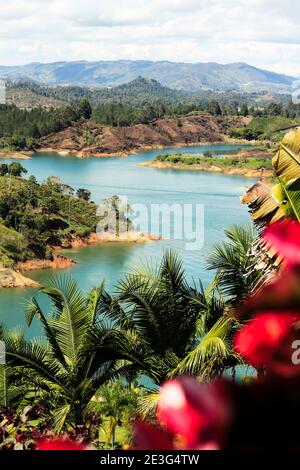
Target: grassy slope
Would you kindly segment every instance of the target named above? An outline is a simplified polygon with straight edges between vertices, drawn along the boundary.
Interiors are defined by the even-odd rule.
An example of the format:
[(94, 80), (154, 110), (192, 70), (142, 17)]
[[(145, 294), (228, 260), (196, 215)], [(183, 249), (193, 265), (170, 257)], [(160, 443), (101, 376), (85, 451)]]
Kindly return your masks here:
[(253, 118), (249, 124), (244, 127), (232, 128), (230, 133), (232, 137), (245, 138), (249, 140), (256, 139), (269, 139), (277, 141), (282, 137), (282, 133), (277, 131), (299, 124), (300, 124), (300, 119), (292, 119), (282, 116), (269, 116), (267, 117), (257, 117)]
[(279, 129), (286, 128), (295, 125), (300, 121), (281, 116), (275, 116), (273, 117), (260, 117), (254, 118), (251, 122), (248, 127), (252, 129), (256, 132), (260, 133), (264, 135), (267, 135)]
[(25, 245), (25, 241), (23, 236), (14, 230), (8, 228), (4, 226), (0, 218), (0, 266), (7, 267), (11, 267), (14, 263), (13, 259), (15, 251)]

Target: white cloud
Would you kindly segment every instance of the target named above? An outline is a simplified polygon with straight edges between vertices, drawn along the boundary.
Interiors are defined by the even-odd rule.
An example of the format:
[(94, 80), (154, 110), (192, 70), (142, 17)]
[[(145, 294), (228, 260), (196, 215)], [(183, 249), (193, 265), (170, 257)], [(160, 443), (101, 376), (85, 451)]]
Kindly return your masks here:
[(296, 75), (300, 75), (300, 26), (298, 20), (300, 16), (300, 4), (298, 0), (212, 0), (110, 0), (10, 0), (0, 0), (0, 64), (9, 65), (32, 62), (47, 62), (63, 60), (140, 59), (166, 60), (195, 62), (202, 61), (215, 61), (223, 63), (242, 61), (264, 68)]

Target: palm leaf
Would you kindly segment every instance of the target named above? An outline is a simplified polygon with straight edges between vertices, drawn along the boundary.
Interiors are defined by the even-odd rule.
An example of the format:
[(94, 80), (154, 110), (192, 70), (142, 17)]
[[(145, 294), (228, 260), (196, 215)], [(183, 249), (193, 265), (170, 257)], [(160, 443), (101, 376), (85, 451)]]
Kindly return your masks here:
[(295, 129), (286, 134), (281, 143), (278, 150), (273, 159), (273, 165), (275, 172), (276, 176), (278, 177), (286, 184), (292, 180), (298, 179), (300, 176), (300, 128)]
[(298, 197), (294, 194), (299, 191), (300, 179), (300, 127), (285, 135), (272, 161), (275, 175), (279, 183), (273, 185), (266, 181), (261, 181), (248, 190), (246, 194), (242, 197), (242, 203), (249, 205), (251, 215), (256, 224), (261, 227), (268, 223), (275, 222), (287, 216), (291, 216), (300, 220), (300, 215), (299, 204), (294, 204), (295, 200), (298, 201)]
[(211, 376), (212, 371), (216, 374), (224, 369), (228, 363), (229, 359), (233, 359), (234, 355), (231, 346), (231, 339), (235, 321), (231, 318), (225, 316), (220, 318), (207, 334), (200, 340), (198, 344), (179, 364), (171, 373), (170, 376), (189, 374), (190, 375), (199, 375), (203, 377)]
[(145, 395), (147, 396), (139, 397), (138, 402), (137, 414), (144, 420), (154, 419), (156, 415), (156, 412), (159, 399), (160, 396), (159, 391), (152, 391)]
[(51, 321), (51, 326), (55, 331), (56, 338), (60, 348), (64, 355), (73, 365), (76, 364), (78, 351), (82, 338), (85, 333), (87, 328), (90, 324), (90, 319), (86, 316), (87, 302), (85, 298), (79, 290), (76, 282), (67, 276), (50, 280), (49, 287), (42, 287), (41, 292), (45, 293), (52, 301), (56, 309), (56, 315)]
[(54, 421), (54, 426), (55, 430), (59, 435), (65, 426), (68, 418), (71, 411), (71, 406), (70, 404), (66, 404), (64, 405), (56, 408), (53, 413)]
[(45, 334), (48, 341), (51, 346), (52, 350), (53, 357), (57, 358), (66, 369), (67, 365), (65, 358), (57, 341), (55, 335), (40, 306), (35, 298), (31, 298), (26, 304), (25, 313), (27, 321), (28, 326), (31, 326), (32, 321), (34, 317), (38, 317), (43, 325)]

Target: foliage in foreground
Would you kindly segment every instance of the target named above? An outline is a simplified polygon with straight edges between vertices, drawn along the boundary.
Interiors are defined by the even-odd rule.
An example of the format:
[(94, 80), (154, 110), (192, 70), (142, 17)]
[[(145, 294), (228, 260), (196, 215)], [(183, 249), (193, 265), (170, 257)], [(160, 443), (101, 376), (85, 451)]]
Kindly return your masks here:
[(252, 218), (257, 226), (262, 227), (268, 223), (277, 221), (289, 216), (300, 221), (300, 128), (297, 129), (289, 132), (282, 141), (272, 161), (275, 178), (275, 184), (271, 184), (264, 181), (258, 183), (247, 191), (246, 195), (243, 197), (242, 202), (248, 205)]
[[(46, 314), (34, 297), (27, 306), (27, 319), (29, 326), (35, 317), (40, 322), (46, 341), (26, 341), (21, 333), (5, 334), (8, 362), (5, 386), (6, 390), (6, 402), (10, 403), (17, 396), (17, 402), (23, 406), (38, 402), (47, 404), (47, 412), (53, 427), (58, 433), (84, 423), (87, 416), (97, 403), (94, 399), (101, 385), (122, 376), (129, 384), (141, 374), (150, 378), (154, 386), (154, 393), (143, 397), (139, 405), (140, 413), (145, 416), (152, 413), (157, 401), (156, 388), (167, 379), (182, 374), (191, 374), (205, 379), (217, 376), (239, 363), (240, 359), (233, 353), (231, 342), (238, 323), (229, 316), (234, 303), (225, 288), (224, 295), (216, 289), (216, 280), (205, 290), (201, 284), (189, 285), (181, 262), (176, 255), (167, 252), (159, 266), (144, 266), (131, 271), (119, 284), (116, 293), (112, 295), (105, 291), (104, 285), (94, 289), (85, 297), (70, 278), (60, 278), (41, 288), (41, 293), (46, 294), (53, 307)], [(228, 260), (226, 270), (232, 262), (232, 283), (239, 281), (249, 266), (245, 255), (253, 236), (236, 228), (231, 235), (231, 243), (239, 232), (236, 242), (236, 257)], [(116, 422), (122, 418), (115, 416), (110, 404), (107, 439), (113, 442)], [(221, 279), (225, 274), (220, 260), (217, 276)], [(253, 287), (250, 282), (244, 285), (245, 292)], [(216, 260), (221, 253), (215, 253)], [(121, 411), (121, 401), (117, 407)]]
[(235, 336), (234, 341), (235, 350), (252, 366), (260, 369), (259, 377), (248, 383), (231, 383), (223, 379), (204, 383), (197, 383), (191, 378), (180, 378), (165, 384), (161, 390), (157, 411), (158, 420), (155, 427), (143, 422), (137, 424), (135, 441), (137, 448), (158, 450), (165, 449), (189, 449), (206, 450), (227, 449), (232, 450), (299, 449), (299, 434), (290, 423), (291, 417), (297, 421), (299, 414), (300, 367), (299, 362), (299, 333), (300, 313), (299, 296), (300, 224), (293, 221), (285, 221), (270, 226), (264, 234), (265, 238), (284, 259), (286, 270), (271, 283), (267, 284), (257, 293), (236, 309), (235, 316), (245, 323)]
[[(299, 450), (299, 437), (294, 427), (290, 425), (291, 415), (296, 420), (300, 417), (299, 412), (300, 369), (299, 360), (299, 336), (300, 308), (298, 291), (300, 267), (300, 224), (294, 221), (285, 221), (271, 225), (262, 235), (284, 259), (286, 270), (271, 283), (267, 284), (244, 303), (236, 308), (235, 315), (244, 324), (234, 336), (234, 348), (247, 362), (260, 370), (258, 377), (246, 382), (230, 382), (222, 378), (200, 382), (191, 377), (180, 377), (166, 383), (161, 387), (156, 408), (156, 422), (138, 421), (135, 425), (134, 448), (145, 450), (242, 450), (249, 449), (253, 450), (278, 449)], [(81, 440), (60, 440), (46, 435), (38, 447), (44, 450), (86, 450), (90, 448)]]

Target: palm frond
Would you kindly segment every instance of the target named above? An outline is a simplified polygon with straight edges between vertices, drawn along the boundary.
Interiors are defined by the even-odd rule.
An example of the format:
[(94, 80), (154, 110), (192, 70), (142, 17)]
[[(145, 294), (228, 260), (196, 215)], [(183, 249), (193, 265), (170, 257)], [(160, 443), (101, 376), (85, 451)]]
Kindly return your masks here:
[(222, 371), (226, 366), (230, 358), (234, 356), (231, 345), (232, 332), (235, 321), (231, 318), (225, 316), (220, 318), (207, 334), (201, 339), (200, 339), (198, 344), (179, 364), (171, 373), (170, 376), (189, 374), (203, 377), (211, 376), (211, 374), (216, 374)]
[(48, 287), (42, 287), (41, 291), (47, 295), (52, 301), (56, 309), (56, 314), (55, 318), (51, 319), (51, 326), (55, 333), (56, 338), (60, 348), (64, 355), (73, 365), (76, 364), (78, 351), (83, 336), (90, 323), (86, 315), (87, 303), (86, 299), (79, 290), (76, 282), (67, 276), (63, 276), (51, 280)]
[(154, 419), (155, 419), (157, 407), (159, 399), (160, 396), (159, 391), (151, 391), (146, 395), (142, 397), (139, 397), (138, 402), (137, 412), (139, 417), (143, 420), (147, 420), (148, 421)]
[(25, 313), (27, 321), (28, 326), (31, 326), (34, 317), (38, 317), (42, 324), (44, 329), (44, 332), (52, 350), (52, 354), (54, 358), (58, 359), (61, 363), (63, 367), (67, 368), (67, 364), (65, 358), (57, 341), (55, 334), (52, 329), (37, 300), (33, 296), (27, 303), (25, 309)]
[(226, 231), (228, 241), (214, 245), (211, 252), (207, 258), (207, 269), (217, 271), (217, 278), (218, 286), (226, 298), (234, 305), (243, 301), (244, 298), (249, 295), (257, 284), (260, 278), (263, 274), (262, 270), (256, 269), (257, 260), (254, 256), (250, 256), (251, 248), (254, 242), (256, 233), (253, 228), (246, 226), (234, 226), (233, 228)]

